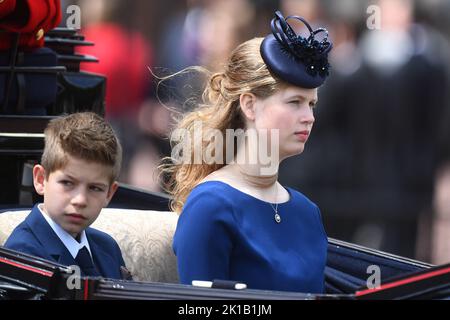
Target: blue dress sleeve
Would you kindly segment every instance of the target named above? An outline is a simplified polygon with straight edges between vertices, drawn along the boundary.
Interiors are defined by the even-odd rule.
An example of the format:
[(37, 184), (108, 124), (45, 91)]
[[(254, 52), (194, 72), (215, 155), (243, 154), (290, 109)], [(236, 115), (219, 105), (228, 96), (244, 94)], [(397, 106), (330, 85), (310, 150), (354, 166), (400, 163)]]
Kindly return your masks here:
[(233, 215), (233, 209), (229, 199), (225, 196), (221, 190), (215, 190), (215, 188), (210, 188), (199, 191), (194, 189), (188, 198), (179, 219), (174, 237), (173, 247), (177, 258), (179, 278), (181, 283), (186, 284), (191, 284), (193, 280), (199, 280), (212, 281), (215, 279), (220, 279), (224, 280), (229, 279), (229, 262), (233, 244), (234, 232), (236, 232), (235, 221)]

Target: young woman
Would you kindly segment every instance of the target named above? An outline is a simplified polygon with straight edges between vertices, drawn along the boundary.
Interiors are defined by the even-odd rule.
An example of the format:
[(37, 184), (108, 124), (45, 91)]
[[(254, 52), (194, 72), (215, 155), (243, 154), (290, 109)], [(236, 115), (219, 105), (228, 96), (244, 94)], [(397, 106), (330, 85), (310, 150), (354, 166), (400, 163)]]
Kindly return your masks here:
[[(240, 45), (233, 51), (223, 72), (211, 75), (203, 95), (203, 103), (180, 120), (172, 138), (177, 144), (178, 157), (172, 153), (173, 165), (166, 168), (172, 178), (171, 192), (173, 196), (172, 209), (181, 213), (174, 238), (173, 248), (177, 256), (180, 281), (188, 285), (194, 280), (231, 280), (246, 283), (248, 288), (319, 293), (324, 291), (324, 272), (327, 250), (327, 237), (323, 227), (318, 207), (298, 191), (283, 186), (277, 181), (278, 165), (283, 159), (302, 153), (314, 123), (313, 110), (318, 100), (317, 89), (326, 79), (329, 67), (327, 56), (332, 47), (325, 29), (312, 30), (308, 23), (300, 17), (284, 17), (277, 11), (272, 22), (272, 34), (264, 38), (255, 38)], [(302, 21), (309, 31), (309, 37), (297, 36), (288, 23), (289, 18)], [(242, 140), (237, 132), (246, 133)]]

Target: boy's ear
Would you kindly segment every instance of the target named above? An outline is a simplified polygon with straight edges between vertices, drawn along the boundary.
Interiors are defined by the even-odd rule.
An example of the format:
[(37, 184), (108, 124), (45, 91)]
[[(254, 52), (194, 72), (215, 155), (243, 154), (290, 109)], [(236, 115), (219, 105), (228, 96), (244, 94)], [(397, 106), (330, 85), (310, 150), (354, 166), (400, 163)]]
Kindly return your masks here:
[(36, 191), (39, 195), (43, 195), (44, 193), (45, 179), (46, 181), (45, 174), (45, 170), (43, 166), (38, 164), (33, 167), (33, 181), (34, 187)]
[(118, 187), (118, 184), (115, 180), (110, 187), (108, 191), (108, 195), (107, 196), (104, 207), (106, 207), (109, 203), (116, 191)]
[(240, 95), (240, 106), (243, 113), (248, 120), (254, 121), (255, 119), (255, 112), (256, 114), (255, 107), (256, 97), (254, 94), (250, 93), (244, 93)]

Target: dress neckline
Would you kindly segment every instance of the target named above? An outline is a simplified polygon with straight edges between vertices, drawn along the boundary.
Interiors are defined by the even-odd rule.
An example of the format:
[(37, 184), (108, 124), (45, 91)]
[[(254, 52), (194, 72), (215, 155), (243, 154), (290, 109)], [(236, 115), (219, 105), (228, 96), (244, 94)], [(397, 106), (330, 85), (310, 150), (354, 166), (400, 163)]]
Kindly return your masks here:
[(236, 188), (225, 182), (218, 180), (209, 180), (201, 183), (197, 185), (197, 187), (208, 183), (217, 183), (222, 184), (227, 186), (231, 189), (250, 198), (254, 199), (260, 202), (271, 205), (272, 204), (284, 205), (290, 203), (293, 197), (293, 196), (291, 191), (289, 187), (286, 187), (282, 186), (289, 194), (289, 198), (287, 201), (278, 203), (270, 202), (263, 200), (252, 195), (242, 191)]

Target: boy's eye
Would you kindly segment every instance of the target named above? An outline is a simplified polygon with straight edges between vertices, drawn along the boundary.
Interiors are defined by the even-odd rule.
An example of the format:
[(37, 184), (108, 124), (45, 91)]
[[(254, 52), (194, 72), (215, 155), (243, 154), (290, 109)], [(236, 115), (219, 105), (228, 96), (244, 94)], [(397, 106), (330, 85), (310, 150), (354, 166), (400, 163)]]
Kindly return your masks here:
[(288, 102), (290, 104), (298, 105), (300, 103), (299, 100), (293, 100)]
[(98, 192), (103, 192), (104, 190), (102, 187), (92, 186), (89, 188), (93, 191)]
[(73, 184), (71, 181), (67, 180), (61, 180), (60, 183), (65, 186), (72, 186)]

